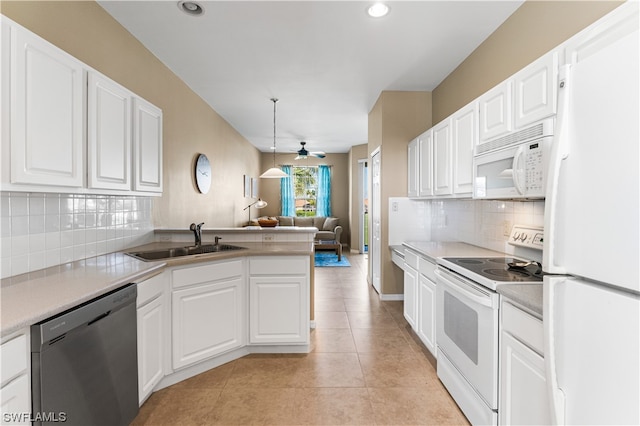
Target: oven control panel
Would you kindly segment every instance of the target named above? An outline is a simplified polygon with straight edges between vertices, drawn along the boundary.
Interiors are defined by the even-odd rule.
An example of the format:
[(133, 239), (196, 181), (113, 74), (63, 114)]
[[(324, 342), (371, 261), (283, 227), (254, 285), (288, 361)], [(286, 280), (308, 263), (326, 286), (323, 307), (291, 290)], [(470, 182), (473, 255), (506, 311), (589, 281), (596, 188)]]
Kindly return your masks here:
[(536, 227), (525, 225), (514, 225), (511, 231), (509, 239), (509, 244), (517, 246), (541, 250), (543, 249), (544, 235), (544, 231), (542, 227)]

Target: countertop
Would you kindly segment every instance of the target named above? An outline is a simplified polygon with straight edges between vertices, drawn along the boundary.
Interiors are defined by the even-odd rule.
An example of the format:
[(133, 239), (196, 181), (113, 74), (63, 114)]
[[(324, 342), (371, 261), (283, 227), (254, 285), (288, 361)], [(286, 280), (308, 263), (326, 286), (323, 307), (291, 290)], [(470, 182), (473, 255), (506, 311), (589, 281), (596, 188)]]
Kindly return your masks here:
[[(401, 245), (391, 245), (390, 249), (403, 253), (406, 248), (413, 250), (437, 263), (438, 258), (447, 257), (472, 257), (495, 256), (503, 256), (506, 254), (495, 251), (460, 242), (435, 242), (428, 241), (424, 242), (405, 242)], [(496, 291), (503, 296), (528, 310), (533, 314), (542, 318), (543, 312), (543, 284), (515, 284), (504, 284), (498, 285)]]
[[(313, 243), (295, 243), (253, 242), (251, 243), (233, 243), (247, 249), (218, 253), (211, 253), (158, 261), (142, 261), (123, 253), (113, 253), (94, 257), (0, 280), (0, 337), (5, 336), (74, 307), (132, 282), (139, 282), (161, 272), (166, 267), (237, 257), (268, 255), (313, 255)], [(184, 243), (157, 242), (126, 249), (125, 252), (131, 252), (184, 246)]]

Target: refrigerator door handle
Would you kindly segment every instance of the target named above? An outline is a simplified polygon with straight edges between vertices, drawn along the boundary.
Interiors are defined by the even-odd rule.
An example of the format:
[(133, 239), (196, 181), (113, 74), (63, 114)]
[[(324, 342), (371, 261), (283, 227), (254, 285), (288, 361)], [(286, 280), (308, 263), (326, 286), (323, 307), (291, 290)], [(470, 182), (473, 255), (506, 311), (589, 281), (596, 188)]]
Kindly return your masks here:
[(563, 65), (559, 71), (558, 110), (556, 120), (556, 127), (551, 147), (548, 171), (547, 186), (546, 190), (544, 223), (545, 227), (545, 237), (543, 253), (543, 264), (547, 273), (566, 274), (565, 267), (556, 263), (555, 249), (557, 236), (557, 197), (560, 171), (563, 160), (569, 156), (569, 125), (567, 121), (569, 116), (571, 83), (570, 78), (570, 65)]
[(566, 281), (566, 277), (562, 276), (550, 277), (552, 276), (544, 276), (543, 293), (543, 304), (544, 352), (544, 358), (546, 382), (552, 424), (559, 425), (565, 425), (565, 396), (558, 384), (557, 373), (556, 349), (555, 340), (556, 318), (555, 305), (556, 297), (555, 293), (558, 285)]

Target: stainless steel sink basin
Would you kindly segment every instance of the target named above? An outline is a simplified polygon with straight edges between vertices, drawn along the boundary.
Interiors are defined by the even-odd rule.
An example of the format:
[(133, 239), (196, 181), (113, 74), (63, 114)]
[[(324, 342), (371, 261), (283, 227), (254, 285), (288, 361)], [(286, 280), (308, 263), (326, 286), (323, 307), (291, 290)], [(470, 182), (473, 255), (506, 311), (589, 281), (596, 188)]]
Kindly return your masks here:
[(223, 244), (205, 244), (207, 245), (195, 246), (191, 246), (163, 249), (126, 253), (129, 255), (142, 260), (159, 260), (186, 256), (209, 253), (223, 252), (246, 249), (245, 247)]

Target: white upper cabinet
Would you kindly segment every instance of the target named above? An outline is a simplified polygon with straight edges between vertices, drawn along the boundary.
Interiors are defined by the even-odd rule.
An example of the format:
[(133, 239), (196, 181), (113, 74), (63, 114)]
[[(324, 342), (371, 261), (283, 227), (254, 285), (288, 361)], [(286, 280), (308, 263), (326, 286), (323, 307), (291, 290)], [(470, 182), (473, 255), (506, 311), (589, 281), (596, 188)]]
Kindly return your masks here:
[(537, 122), (556, 113), (557, 82), (558, 70), (558, 52), (550, 52), (529, 65), (514, 75), (515, 123), (515, 128), (523, 128), (530, 124)]
[(479, 97), (479, 132), (480, 140), (484, 141), (504, 135), (513, 130), (512, 94), (513, 80), (508, 79)]
[(135, 176), (134, 185), (134, 190), (138, 191), (157, 192), (162, 192), (163, 186), (162, 178), (163, 174), (163, 170), (162, 145), (163, 141), (162, 132), (162, 111), (150, 103), (136, 96), (133, 102), (133, 108), (134, 112), (133, 119), (134, 171)]
[(419, 172), (418, 193), (419, 197), (430, 197), (434, 195), (433, 180), (433, 131), (430, 129), (418, 138), (418, 149), (419, 157), (418, 168)]
[(408, 146), (408, 180), (407, 193), (408, 197), (418, 197), (418, 186), (420, 178), (419, 157), (418, 138), (411, 140)]
[(473, 189), (473, 151), (478, 139), (478, 109), (476, 101), (457, 111), (452, 117), (453, 177), (453, 193), (456, 195), (466, 195), (471, 196)]
[(434, 178), (434, 195), (448, 195), (452, 194), (453, 190), (452, 180), (453, 176), (452, 169), (451, 122), (451, 116), (433, 127), (433, 154), (434, 160), (433, 164)]
[(9, 30), (10, 36), (10, 70), (3, 64), (3, 73), (10, 73), (10, 174), (10, 182), (17, 184), (55, 185), (69, 187), (82, 187), (84, 183), (83, 173), (84, 122), (83, 118), (85, 93), (83, 64), (41, 38), (21, 27), (11, 25)]
[(2, 151), (0, 173), (2, 189), (16, 191), (124, 194), (134, 191), (151, 195), (162, 192), (162, 111), (125, 88), (18, 24), (3, 16), (0, 20), (2, 30), (0, 60), (2, 71), (0, 75)]
[(131, 183), (131, 123), (132, 119), (131, 106), (131, 92), (109, 79), (95, 72), (90, 72), (88, 76), (88, 115), (87, 119), (88, 137), (88, 188), (95, 188), (128, 190), (132, 188)]

